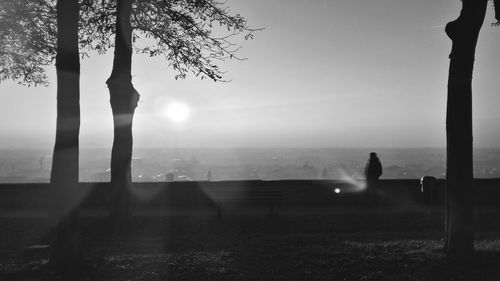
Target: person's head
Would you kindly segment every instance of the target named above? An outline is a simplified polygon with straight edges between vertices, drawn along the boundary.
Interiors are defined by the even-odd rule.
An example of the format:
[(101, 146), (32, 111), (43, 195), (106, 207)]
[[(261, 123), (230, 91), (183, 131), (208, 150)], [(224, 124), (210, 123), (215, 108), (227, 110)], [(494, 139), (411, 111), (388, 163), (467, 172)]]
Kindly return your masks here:
[(377, 154), (375, 152), (371, 152), (370, 154), (370, 158), (377, 158)]

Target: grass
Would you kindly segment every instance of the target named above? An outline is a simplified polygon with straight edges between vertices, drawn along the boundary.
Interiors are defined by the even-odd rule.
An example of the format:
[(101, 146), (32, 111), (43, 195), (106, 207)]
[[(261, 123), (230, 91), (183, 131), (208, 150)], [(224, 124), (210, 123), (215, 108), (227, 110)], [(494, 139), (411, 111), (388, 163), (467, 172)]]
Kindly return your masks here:
[[(82, 276), (83, 280), (347, 280), (500, 280), (500, 212), (494, 210), (477, 212), (476, 253), (468, 266), (458, 266), (446, 259), (442, 252), (442, 213), (429, 213), (417, 210), (409, 211), (386, 209), (347, 210), (336, 213), (296, 216), (283, 215), (273, 218), (261, 216), (228, 216), (218, 220), (214, 217), (134, 217), (131, 230), (126, 234), (114, 237), (108, 233), (105, 218), (83, 218), (82, 233), (86, 259)], [(29, 245), (49, 243), (50, 232), (44, 219), (2, 218), (0, 236), (0, 280), (61, 280), (47, 264), (48, 249), (27, 249)]]

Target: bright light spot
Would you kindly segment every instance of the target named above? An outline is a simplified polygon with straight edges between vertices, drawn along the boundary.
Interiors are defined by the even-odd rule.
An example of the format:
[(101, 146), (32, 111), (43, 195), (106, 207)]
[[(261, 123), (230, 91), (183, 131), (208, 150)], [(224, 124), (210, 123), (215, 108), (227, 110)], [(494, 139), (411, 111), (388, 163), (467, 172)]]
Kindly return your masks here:
[(348, 190), (344, 190), (344, 191), (349, 193), (354, 192), (360, 192), (366, 189), (366, 181), (364, 180), (357, 180), (347, 174), (343, 169), (339, 169), (340, 177), (341, 180), (347, 183), (352, 186)]
[(338, 194), (341, 192), (340, 188), (335, 188), (334, 191), (337, 195)]
[(176, 123), (181, 123), (187, 120), (191, 113), (190, 107), (185, 104), (180, 102), (172, 102), (166, 107), (165, 112), (166, 117), (172, 121)]

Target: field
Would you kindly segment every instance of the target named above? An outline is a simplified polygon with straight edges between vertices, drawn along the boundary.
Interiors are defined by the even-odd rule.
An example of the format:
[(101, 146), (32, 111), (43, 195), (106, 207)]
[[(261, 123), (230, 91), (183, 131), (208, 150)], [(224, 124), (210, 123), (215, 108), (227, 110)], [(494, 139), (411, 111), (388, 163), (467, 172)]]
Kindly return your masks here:
[[(372, 208), (344, 208), (321, 213), (297, 214), (282, 212), (278, 217), (267, 217), (264, 213), (242, 214), (231, 214), (220, 219), (210, 215), (206, 216), (178, 215), (165, 217), (151, 216), (133, 217), (131, 230), (126, 235), (114, 236), (108, 234), (105, 217), (84, 217), (82, 222), (83, 244), (86, 259), (84, 271), (81, 276), (83, 280), (351, 280), (500, 280), (500, 212), (491, 209), (476, 211), (476, 253), (468, 266), (458, 266), (442, 254), (442, 243), (443, 214), (439, 209), (432, 212), (420, 209)], [(29, 246), (48, 244), (51, 235), (47, 220), (40, 218), (14, 218), (2, 217), (0, 221), (0, 280), (60, 280), (47, 264), (49, 248)]]

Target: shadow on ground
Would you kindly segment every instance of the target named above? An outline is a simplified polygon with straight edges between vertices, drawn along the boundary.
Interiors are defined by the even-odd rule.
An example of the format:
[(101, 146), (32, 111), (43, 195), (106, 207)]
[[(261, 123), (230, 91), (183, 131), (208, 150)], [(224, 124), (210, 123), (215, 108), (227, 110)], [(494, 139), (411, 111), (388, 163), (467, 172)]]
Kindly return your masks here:
[[(469, 266), (455, 266), (446, 260), (441, 251), (442, 220), (443, 214), (439, 212), (405, 211), (367, 209), (363, 211), (344, 212), (340, 214), (266, 217), (262, 216), (229, 216), (224, 218), (179, 216), (171, 217), (134, 217), (130, 231), (125, 235), (111, 236), (107, 230), (106, 217), (88, 217), (83, 219), (83, 238), (86, 260), (83, 280), (500, 280), (500, 229), (497, 224), (500, 219), (500, 211), (486, 211), (478, 213), (477, 252)], [(0, 280), (58, 280), (47, 264), (48, 248), (41, 247), (27, 248), (33, 245), (46, 245), (50, 240), (50, 232), (45, 219), (2, 218), (0, 268)]]

